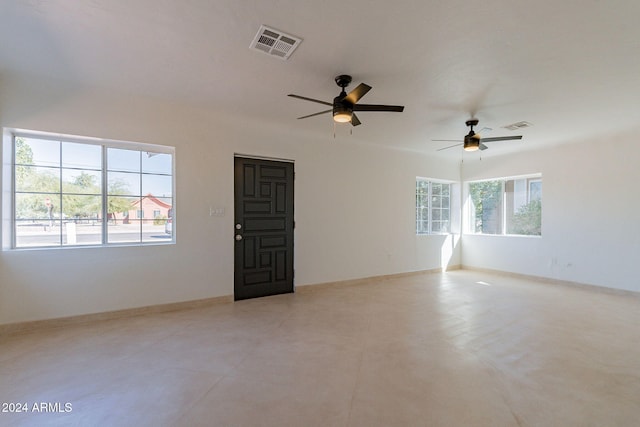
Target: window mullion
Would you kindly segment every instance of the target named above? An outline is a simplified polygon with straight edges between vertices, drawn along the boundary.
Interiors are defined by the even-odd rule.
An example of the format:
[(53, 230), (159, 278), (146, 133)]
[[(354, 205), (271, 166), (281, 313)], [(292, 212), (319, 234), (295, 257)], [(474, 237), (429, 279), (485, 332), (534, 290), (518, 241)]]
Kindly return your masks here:
[(428, 234), (432, 234), (432, 183), (430, 180), (427, 184), (428, 189), (427, 194), (428, 194), (427, 198), (428, 226)]
[[(59, 156), (58, 160), (59, 162), (58, 166), (59, 178), (58, 188), (59, 192), (59, 198), (58, 202), (59, 210), (59, 230), (60, 246), (64, 246), (63, 235), (63, 187), (62, 185), (63, 181), (62, 158), (62, 148), (63, 144), (61, 140), (59, 143)], [(52, 224), (55, 224), (55, 217), (54, 215)], [(53, 211), (50, 215), (53, 216)]]
[(101, 229), (102, 239), (102, 243), (103, 245), (108, 243), (108, 185), (107, 162), (107, 147), (104, 145), (102, 145), (102, 172), (101, 176), (102, 182), (102, 189), (101, 193), (102, 203), (102, 225)]
[(142, 216), (140, 220), (139, 233), (139, 242), (142, 243), (143, 241), (143, 233), (144, 213), (144, 209), (142, 204), (143, 202), (143, 173), (142, 175), (143, 152), (139, 150), (139, 186), (140, 190), (139, 199), (139, 206), (142, 211)]
[(17, 235), (18, 227), (16, 217), (16, 151), (17, 153), (16, 144), (16, 137), (15, 133), (12, 137), (12, 156), (11, 165), (12, 169), (11, 174), (11, 222), (13, 226), (13, 230), (11, 238), (11, 248), (15, 248), (17, 243)]
[(504, 179), (502, 180), (501, 181), (501, 206), (502, 210), (501, 227), (501, 234), (504, 235), (506, 234), (506, 220), (507, 216), (506, 189), (506, 180)]

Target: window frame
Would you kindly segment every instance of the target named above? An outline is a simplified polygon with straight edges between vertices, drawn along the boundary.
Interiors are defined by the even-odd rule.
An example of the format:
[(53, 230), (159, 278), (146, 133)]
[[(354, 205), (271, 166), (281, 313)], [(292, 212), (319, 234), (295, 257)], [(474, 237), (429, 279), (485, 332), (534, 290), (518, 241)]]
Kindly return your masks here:
[[(453, 216), (452, 201), (455, 182), (446, 180), (421, 177), (416, 177), (415, 190), (415, 233), (417, 236), (430, 235), (448, 235), (453, 234)], [(432, 184), (448, 185), (449, 195), (448, 209), (449, 215), (447, 222), (448, 231), (433, 231), (433, 211), (434, 207), (432, 206), (433, 192), (433, 188)], [(420, 221), (425, 221), (425, 219), (419, 219), (419, 215), (418, 210), (425, 207), (418, 206), (418, 186), (419, 182), (426, 182), (428, 185), (427, 196), (426, 194), (428, 218), (426, 219), (427, 223), (427, 232), (421, 232), (418, 225)], [(434, 220), (442, 223), (444, 222), (441, 220)], [(435, 195), (441, 197), (443, 195)]]
[[(29, 250), (108, 247), (121, 246), (142, 246), (176, 244), (175, 223), (176, 201), (176, 164), (175, 147), (155, 144), (115, 140), (19, 129), (8, 129), (3, 129), (2, 152), (2, 225), (0, 232), (2, 236), (2, 250)], [(18, 245), (18, 236), (16, 210), (17, 206), (16, 199), (17, 190), (16, 169), (20, 165), (16, 163), (16, 138), (48, 140), (62, 144), (67, 143), (88, 145), (101, 147), (101, 163), (99, 171), (100, 193), (95, 195), (101, 199), (99, 243), (71, 244), (64, 242), (62, 231), (60, 243), (50, 244)], [(162, 240), (152, 241), (144, 240), (141, 229), (140, 239), (136, 241), (115, 241), (109, 242), (109, 225), (107, 201), (109, 197), (108, 180), (109, 169), (107, 163), (107, 153), (110, 148), (126, 150), (143, 153), (147, 152), (161, 154), (167, 154), (171, 156), (171, 194), (168, 198), (171, 202), (171, 209), (173, 213), (173, 230), (170, 237)], [(62, 173), (65, 169), (74, 170), (61, 164), (57, 167), (51, 169), (60, 169), (59, 183), (60, 187), (59, 197), (77, 194), (72, 192), (65, 192), (62, 188), (64, 184)], [(137, 173), (141, 176), (147, 175), (170, 176), (165, 173), (144, 172), (141, 168)], [(54, 220), (63, 223), (64, 218), (61, 210), (60, 217)], [(135, 196), (141, 200), (146, 196), (141, 194)], [(27, 165), (32, 168), (39, 165)], [(141, 218), (141, 227), (143, 223)]]
[[(507, 233), (507, 218), (506, 185), (507, 181), (526, 180), (526, 197), (527, 203), (531, 203), (531, 183), (541, 183), (541, 194), (540, 199), (542, 203), (542, 187), (543, 177), (541, 173), (519, 175), (473, 180), (464, 182), (465, 198), (465, 210), (464, 217), (466, 218), (464, 230), (465, 234), (481, 236), (513, 237), (536, 238), (542, 238), (542, 227), (539, 234), (521, 234)], [(501, 185), (500, 193), (501, 195), (501, 203), (500, 207), (501, 215), (500, 233), (490, 233), (476, 232), (474, 225), (476, 219), (473, 204), (470, 200), (471, 196), (470, 185), (476, 183), (491, 182), (494, 181), (499, 181)]]

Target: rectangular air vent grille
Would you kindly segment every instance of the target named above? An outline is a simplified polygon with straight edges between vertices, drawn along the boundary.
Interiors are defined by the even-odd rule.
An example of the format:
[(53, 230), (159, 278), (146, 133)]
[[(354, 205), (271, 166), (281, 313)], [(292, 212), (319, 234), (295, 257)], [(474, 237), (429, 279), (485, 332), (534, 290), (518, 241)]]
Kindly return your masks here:
[(262, 25), (251, 44), (250, 48), (255, 49), (273, 56), (275, 56), (285, 60), (289, 58), (293, 52), (298, 46), (301, 43), (302, 39), (296, 37), (282, 32), (278, 30)]
[(503, 128), (513, 131), (514, 131), (532, 126), (532, 124), (528, 122), (524, 121), (520, 121), (509, 125), (503, 126)]

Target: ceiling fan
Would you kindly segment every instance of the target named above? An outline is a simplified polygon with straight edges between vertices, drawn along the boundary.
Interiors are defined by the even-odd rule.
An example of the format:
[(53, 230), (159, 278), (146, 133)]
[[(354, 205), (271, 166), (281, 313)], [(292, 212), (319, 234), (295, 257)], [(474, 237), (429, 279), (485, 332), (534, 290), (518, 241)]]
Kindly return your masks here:
[(352, 82), (352, 77), (348, 75), (340, 75), (335, 78), (336, 84), (342, 89), (339, 95), (333, 99), (333, 103), (323, 101), (293, 94), (289, 94), (288, 96), (329, 106), (333, 108), (316, 113), (300, 117), (297, 119), (303, 119), (327, 113), (332, 112), (334, 121), (340, 123), (350, 122), (354, 127), (362, 124), (355, 113), (356, 111), (377, 112), (403, 112), (404, 106), (364, 104), (356, 104), (372, 87), (363, 83), (359, 84), (356, 88), (347, 94), (345, 88)]
[(466, 121), (466, 125), (470, 128), (470, 132), (465, 136), (463, 141), (455, 140), (431, 140), (438, 142), (459, 142), (459, 143), (438, 149), (437, 152), (462, 145), (463, 145), (465, 151), (485, 150), (488, 148), (484, 143), (499, 141), (518, 140), (522, 139), (522, 135), (483, 138), (478, 134), (474, 132), (473, 127), (478, 125), (478, 119), (471, 119)]

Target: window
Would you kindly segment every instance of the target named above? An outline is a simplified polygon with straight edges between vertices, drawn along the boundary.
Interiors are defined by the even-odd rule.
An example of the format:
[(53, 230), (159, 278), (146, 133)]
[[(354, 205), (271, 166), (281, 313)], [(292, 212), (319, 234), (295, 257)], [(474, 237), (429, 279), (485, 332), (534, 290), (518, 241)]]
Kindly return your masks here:
[[(65, 138), (26, 133), (12, 135), (13, 169), (12, 232), (14, 248), (146, 243), (164, 243), (174, 241), (164, 233), (164, 225), (151, 217), (150, 211), (161, 209), (167, 210), (173, 208), (173, 148), (142, 144), (100, 141), (71, 137)], [(150, 209), (146, 216), (144, 209)]]
[(416, 178), (416, 234), (442, 234), (451, 232), (450, 222), (451, 218), (451, 184), (449, 183), (432, 181), (424, 178)]
[(531, 235), (541, 235), (542, 187), (542, 180), (540, 176), (509, 178), (475, 182), (469, 183), (470, 218), (470, 229), (471, 233), (488, 234)]

